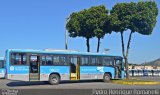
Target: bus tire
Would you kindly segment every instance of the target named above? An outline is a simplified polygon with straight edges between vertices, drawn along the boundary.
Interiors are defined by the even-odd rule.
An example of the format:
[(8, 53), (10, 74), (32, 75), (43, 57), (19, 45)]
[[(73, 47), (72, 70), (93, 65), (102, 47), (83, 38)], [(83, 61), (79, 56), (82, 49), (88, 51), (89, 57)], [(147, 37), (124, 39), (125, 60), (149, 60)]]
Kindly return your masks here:
[(58, 85), (60, 81), (60, 79), (59, 75), (55, 74), (51, 74), (49, 77), (49, 83), (52, 85)]
[(43, 81), (44, 84), (49, 84), (49, 81)]
[(103, 81), (107, 83), (109, 83), (111, 81), (111, 77), (110, 74), (106, 73), (105, 73), (103, 77)]

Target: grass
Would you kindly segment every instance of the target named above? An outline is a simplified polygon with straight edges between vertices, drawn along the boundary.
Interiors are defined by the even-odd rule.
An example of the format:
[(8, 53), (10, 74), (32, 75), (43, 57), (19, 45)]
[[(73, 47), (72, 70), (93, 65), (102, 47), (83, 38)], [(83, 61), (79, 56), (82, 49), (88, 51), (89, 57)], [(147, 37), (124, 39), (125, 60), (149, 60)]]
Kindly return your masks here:
[(130, 79), (122, 79), (124, 80), (120, 79), (111, 80), (112, 83), (122, 84), (135, 85), (148, 85), (146, 84), (150, 85), (153, 84), (151, 85), (156, 84), (160, 84), (160, 82), (151, 81), (139, 79), (132, 78)]
[(114, 81), (118, 81), (131, 82), (153, 82), (151, 81), (146, 80), (134, 79), (122, 79), (120, 80), (111, 80)]

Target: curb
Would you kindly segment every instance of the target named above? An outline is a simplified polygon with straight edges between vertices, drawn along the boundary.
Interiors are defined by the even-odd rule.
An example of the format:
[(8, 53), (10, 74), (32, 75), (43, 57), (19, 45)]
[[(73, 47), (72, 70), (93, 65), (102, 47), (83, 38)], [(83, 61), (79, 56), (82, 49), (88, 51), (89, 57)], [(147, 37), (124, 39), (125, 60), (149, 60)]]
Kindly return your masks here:
[(156, 85), (160, 84), (160, 82), (131, 82), (133, 81), (128, 82), (118, 81), (112, 81), (112, 83), (122, 84), (131, 85)]

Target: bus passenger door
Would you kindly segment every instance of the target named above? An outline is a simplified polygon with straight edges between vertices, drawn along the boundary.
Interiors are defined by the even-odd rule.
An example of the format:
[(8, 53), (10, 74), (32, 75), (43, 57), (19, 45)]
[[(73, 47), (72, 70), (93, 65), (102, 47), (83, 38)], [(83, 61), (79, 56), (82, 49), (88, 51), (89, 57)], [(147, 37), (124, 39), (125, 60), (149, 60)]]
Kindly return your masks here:
[(29, 80), (32, 81), (39, 81), (40, 79), (40, 56), (34, 55), (33, 55), (29, 56), (30, 72), (29, 75)]
[(79, 80), (80, 78), (80, 58), (76, 57), (71, 57), (70, 60), (70, 80)]
[(122, 59), (114, 59), (115, 72), (115, 78), (121, 78), (122, 76), (122, 69), (123, 71), (122, 66)]

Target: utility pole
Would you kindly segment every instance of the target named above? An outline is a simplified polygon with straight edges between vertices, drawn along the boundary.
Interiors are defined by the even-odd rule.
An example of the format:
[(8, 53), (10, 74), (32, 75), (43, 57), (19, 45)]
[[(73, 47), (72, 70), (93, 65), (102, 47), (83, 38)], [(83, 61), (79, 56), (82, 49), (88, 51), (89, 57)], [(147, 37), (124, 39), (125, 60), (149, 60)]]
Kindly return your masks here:
[(66, 18), (65, 29), (65, 49), (68, 50), (68, 32), (66, 28), (66, 25), (68, 21), (68, 18)]
[(68, 33), (66, 29), (65, 30), (65, 48), (67, 51), (68, 47)]

